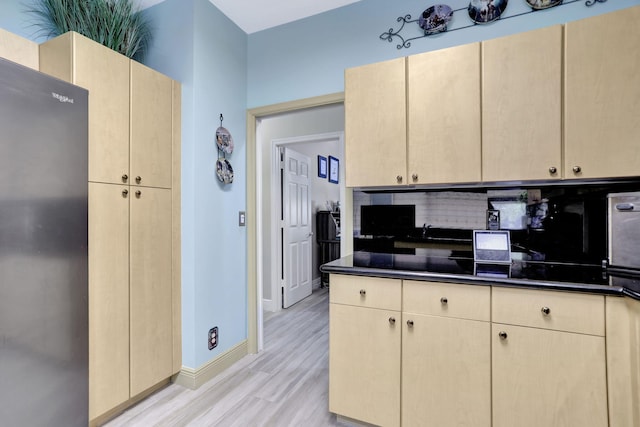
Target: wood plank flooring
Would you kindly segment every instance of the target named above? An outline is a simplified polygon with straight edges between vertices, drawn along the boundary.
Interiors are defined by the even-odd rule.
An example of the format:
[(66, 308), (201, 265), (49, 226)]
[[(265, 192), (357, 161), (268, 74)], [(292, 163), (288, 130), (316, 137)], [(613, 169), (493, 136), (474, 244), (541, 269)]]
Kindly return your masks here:
[(318, 427), (344, 425), (328, 412), (328, 342), (329, 320), (328, 289), (322, 288), (317, 290), (309, 297), (290, 308), (276, 313), (265, 314), (264, 330), (265, 336), (265, 350), (257, 355), (249, 355), (221, 374), (196, 390), (192, 390), (173, 384), (156, 393), (104, 425), (108, 427), (133, 426), (201, 426), (242, 427), (265, 426), (281, 427), (291, 426)]

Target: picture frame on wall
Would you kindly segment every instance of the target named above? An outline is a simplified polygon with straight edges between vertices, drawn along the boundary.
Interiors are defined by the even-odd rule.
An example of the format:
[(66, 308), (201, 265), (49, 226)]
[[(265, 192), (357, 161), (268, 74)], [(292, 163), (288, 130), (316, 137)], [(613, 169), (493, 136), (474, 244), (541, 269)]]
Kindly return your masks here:
[(327, 158), (323, 156), (319, 155), (318, 156), (318, 177), (321, 178), (327, 178)]
[(329, 167), (328, 165), (329, 173), (329, 182), (337, 184), (339, 183), (339, 160), (333, 156), (329, 156)]

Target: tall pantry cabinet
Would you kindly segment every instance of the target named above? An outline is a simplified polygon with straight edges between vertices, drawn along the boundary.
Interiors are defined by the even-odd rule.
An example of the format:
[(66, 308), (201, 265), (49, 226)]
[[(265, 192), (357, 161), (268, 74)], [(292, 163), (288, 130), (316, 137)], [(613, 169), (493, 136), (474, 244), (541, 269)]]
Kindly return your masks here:
[(180, 313), (180, 253), (179, 249), (180, 209), (180, 85), (169, 78), (76, 33), (70, 32), (40, 45), (40, 70), (89, 90), (89, 388), (89, 418), (93, 421), (127, 405), (136, 398), (168, 380), (181, 366)]

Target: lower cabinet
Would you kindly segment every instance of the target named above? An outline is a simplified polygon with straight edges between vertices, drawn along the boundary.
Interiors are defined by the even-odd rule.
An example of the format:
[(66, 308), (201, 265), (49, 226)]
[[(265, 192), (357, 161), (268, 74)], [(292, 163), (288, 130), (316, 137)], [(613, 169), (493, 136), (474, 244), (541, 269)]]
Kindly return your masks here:
[(423, 315), (405, 314), (402, 338), (402, 426), (446, 426), (491, 427), (491, 377), (490, 373), (491, 359), (489, 340), (490, 326), (488, 322)]
[(172, 260), (172, 209), (171, 190), (89, 182), (89, 356), (89, 417), (93, 420), (171, 376), (173, 360)]
[[(624, 298), (613, 299), (607, 306), (607, 344), (605, 340), (605, 296), (571, 292), (547, 291), (501, 287), (386, 279), (331, 274), (330, 315), (330, 374), (329, 401), (330, 411), (347, 418), (381, 426), (489, 427), (538, 426), (571, 427), (607, 427), (612, 418), (611, 426), (634, 426), (633, 398), (638, 396), (638, 371), (640, 367), (637, 345), (640, 340), (640, 304), (629, 308), (623, 304)], [(610, 359), (618, 362), (609, 364), (609, 391), (607, 385), (607, 364)], [(610, 414), (612, 405), (624, 412)]]
[(569, 427), (608, 427), (606, 375), (605, 362), (605, 337), (509, 325), (493, 324), (492, 331), (493, 427), (536, 427), (540, 426)]
[(400, 371), (401, 331), (400, 320), (401, 282), (397, 280), (349, 276), (331, 275), (330, 280), (331, 286), (330, 301), (329, 408), (331, 412), (349, 418), (381, 426), (400, 426)]

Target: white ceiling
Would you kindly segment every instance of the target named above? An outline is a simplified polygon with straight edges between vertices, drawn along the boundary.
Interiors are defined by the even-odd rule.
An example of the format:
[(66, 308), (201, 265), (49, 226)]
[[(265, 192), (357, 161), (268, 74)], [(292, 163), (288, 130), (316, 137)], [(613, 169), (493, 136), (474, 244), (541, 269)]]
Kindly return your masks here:
[[(362, 0), (208, 0), (213, 4), (223, 13), (244, 31), (249, 34), (310, 16), (357, 2)], [(138, 4), (143, 8), (150, 7), (165, 0), (137, 0)]]

